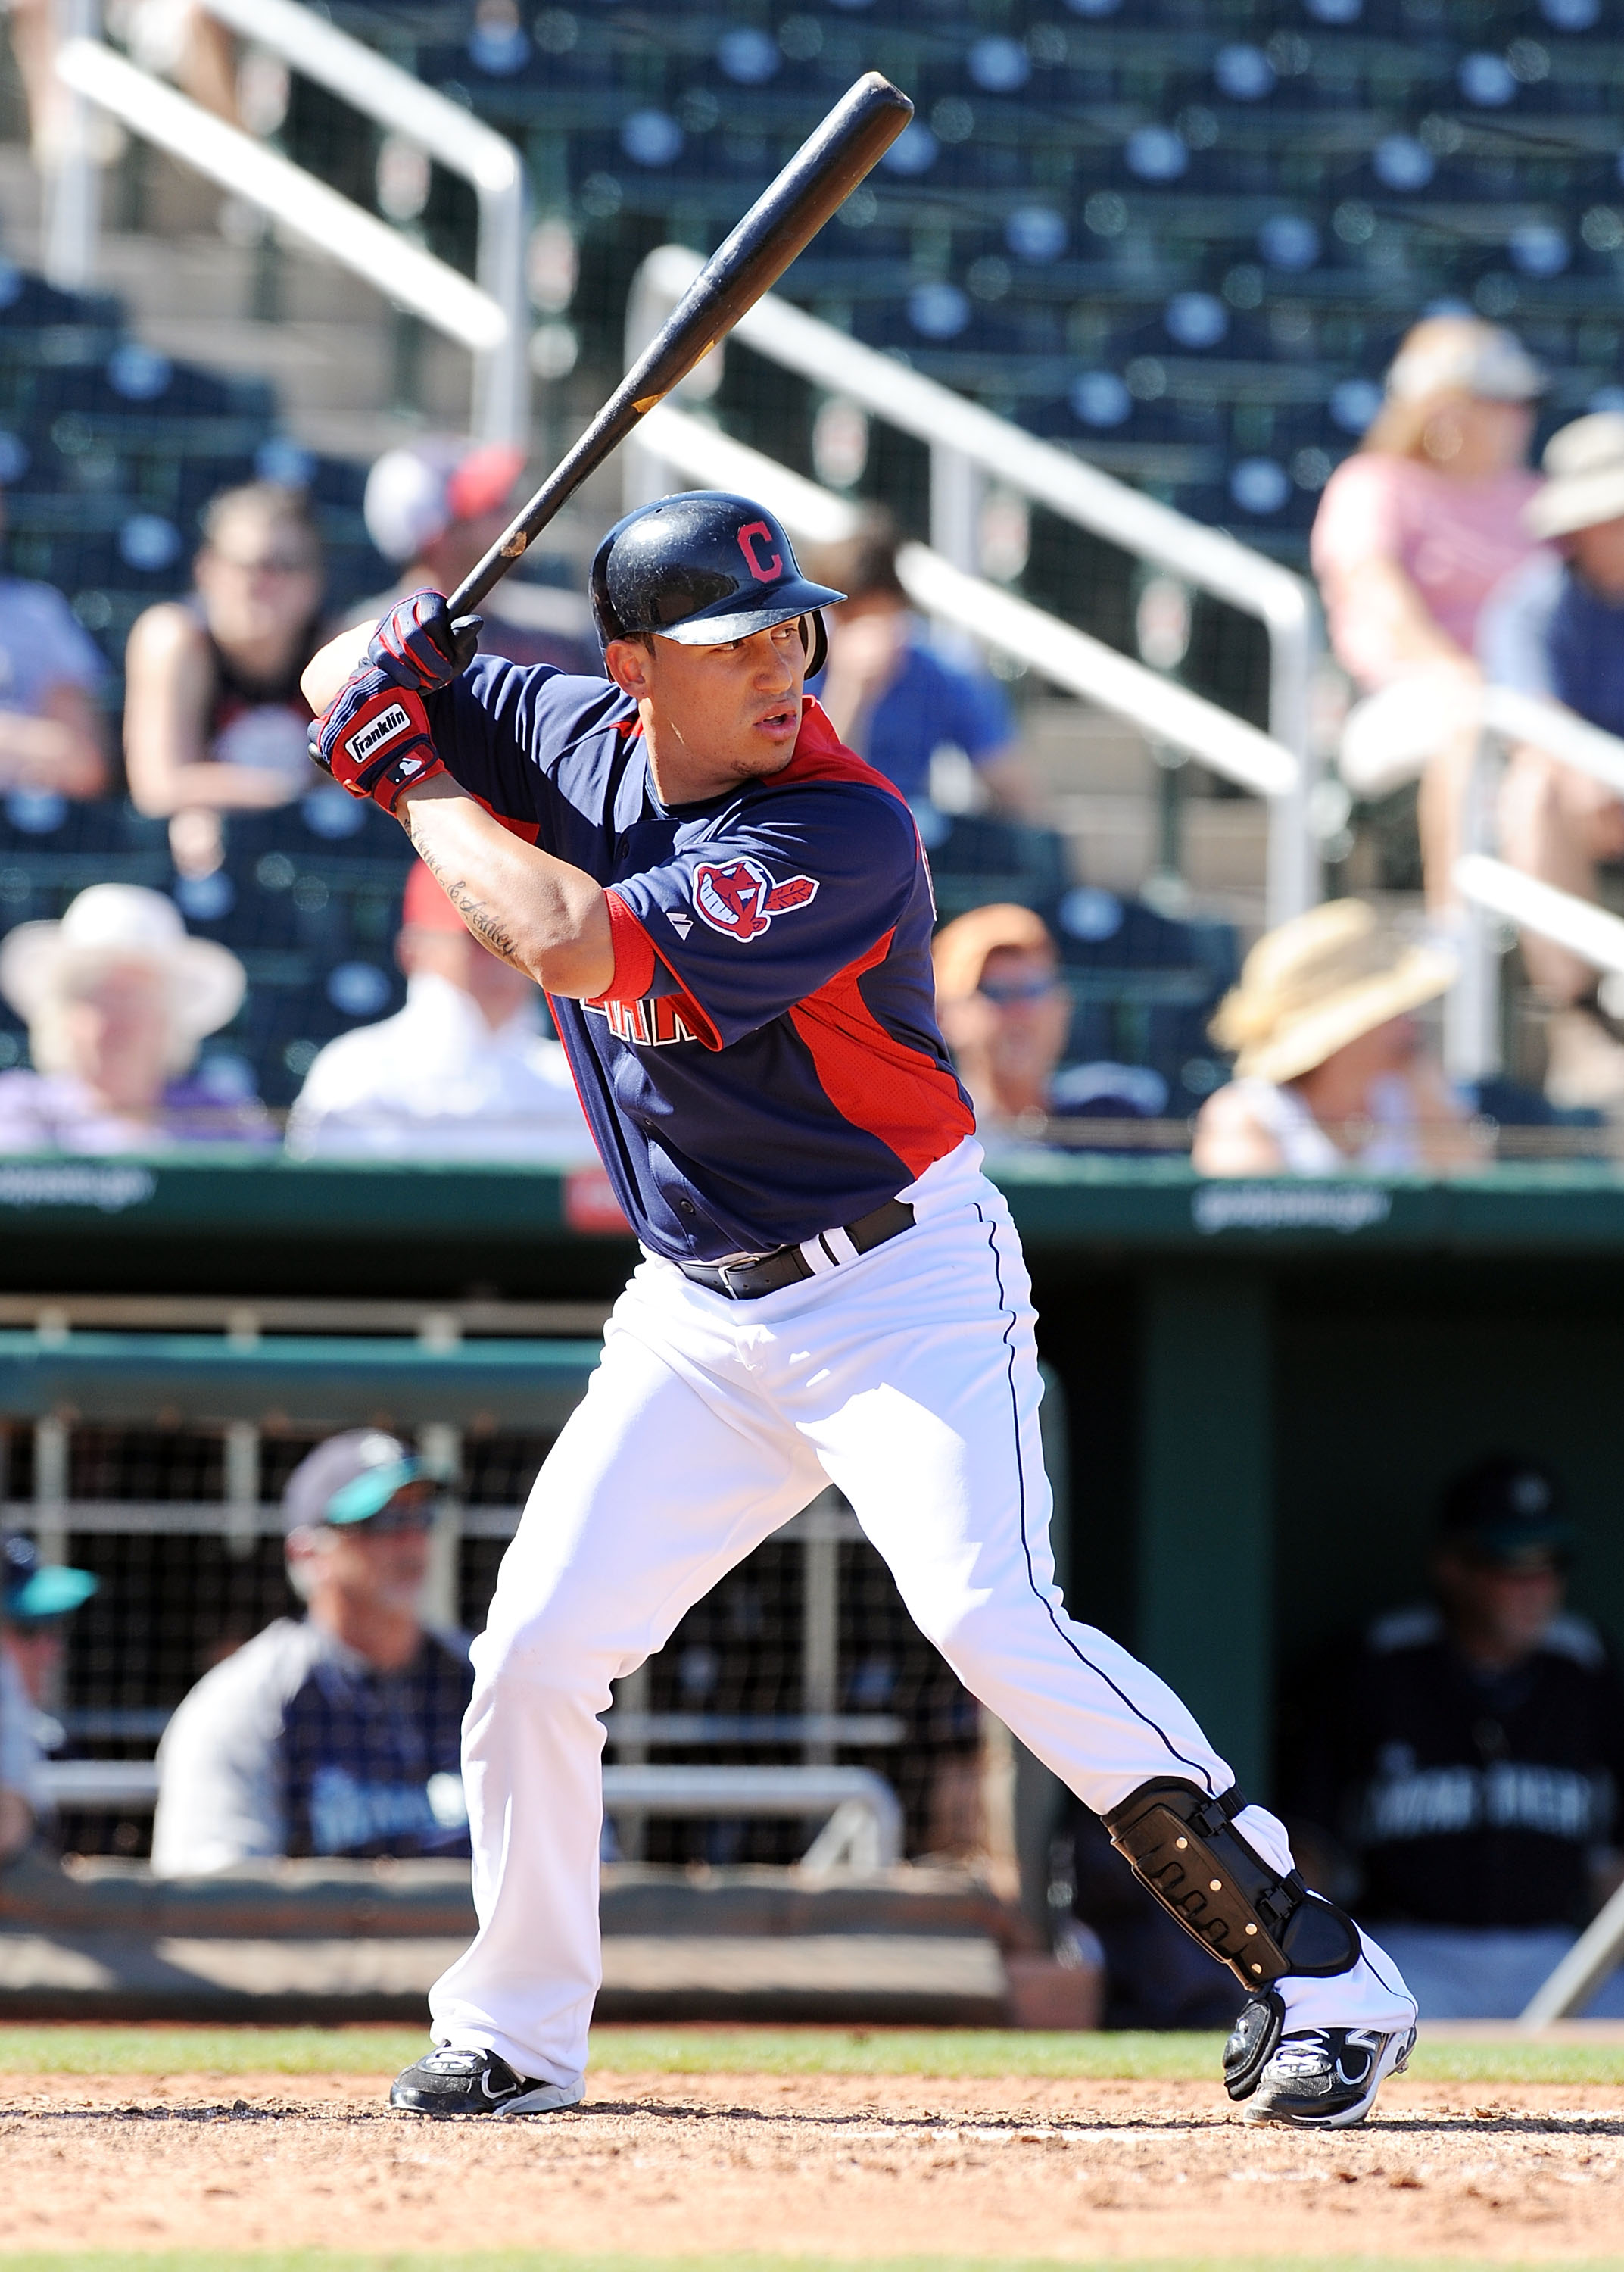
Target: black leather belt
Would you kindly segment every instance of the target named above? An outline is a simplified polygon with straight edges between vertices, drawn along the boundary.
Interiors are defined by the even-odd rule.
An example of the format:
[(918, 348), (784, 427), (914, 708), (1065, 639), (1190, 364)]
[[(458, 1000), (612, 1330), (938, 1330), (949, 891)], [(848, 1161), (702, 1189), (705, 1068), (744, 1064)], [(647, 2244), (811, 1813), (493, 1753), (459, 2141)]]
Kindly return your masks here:
[[(913, 1225), (916, 1218), (912, 1206), (895, 1199), (837, 1231), (823, 1233), (800, 1245), (787, 1245), (749, 1262), (720, 1266), (683, 1261), (676, 1265), (690, 1281), (730, 1298), (746, 1300), (758, 1298), (784, 1287), (825, 1274), (845, 1259), (832, 1243), (843, 1237), (860, 1255), (870, 1252)], [(822, 1269), (808, 1259), (807, 1248), (816, 1248), (827, 1259)]]

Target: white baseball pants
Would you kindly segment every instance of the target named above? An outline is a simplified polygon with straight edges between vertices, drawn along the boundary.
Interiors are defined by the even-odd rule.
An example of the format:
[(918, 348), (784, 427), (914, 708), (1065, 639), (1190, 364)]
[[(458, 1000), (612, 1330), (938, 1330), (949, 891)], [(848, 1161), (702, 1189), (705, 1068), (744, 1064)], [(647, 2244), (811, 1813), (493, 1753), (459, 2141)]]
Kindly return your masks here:
[[(1005, 1201), (980, 1173), (980, 1147), (969, 1140), (907, 1191), (916, 1225), (870, 1253), (757, 1300), (735, 1302), (696, 1286), (667, 1261), (645, 1259), (614, 1309), (599, 1369), (548, 1459), (501, 1570), (487, 1629), (473, 1647), (476, 1680), (463, 1736), (479, 1935), (431, 1992), (433, 2033), (439, 2043), (493, 2049), (524, 2075), (570, 2083), (585, 2071), (588, 2024), (600, 1977), (598, 1885), (602, 1726), (612, 1684), (662, 1647), (689, 1605), (833, 1481), (891, 1570), (909, 1612), (967, 1685), (1093, 1810), (1106, 1811), (1152, 1776), (1177, 1774), (1217, 1794), (1233, 1779), (1185, 1707), (1160, 1679), (1100, 1632), (1067, 1618), (1054, 1584), (1038, 1416), (1040, 1392), (1028, 1275)], [(1414, 2010), (1398, 1973), (1367, 1938), (1367, 1959), (1337, 1980), (1285, 1982), (1290, 2025), (1408, 2026)], [(1273, 1867), (1292, 1866), (1285, 1829), (1255, 1806), (1240, 1825)]]

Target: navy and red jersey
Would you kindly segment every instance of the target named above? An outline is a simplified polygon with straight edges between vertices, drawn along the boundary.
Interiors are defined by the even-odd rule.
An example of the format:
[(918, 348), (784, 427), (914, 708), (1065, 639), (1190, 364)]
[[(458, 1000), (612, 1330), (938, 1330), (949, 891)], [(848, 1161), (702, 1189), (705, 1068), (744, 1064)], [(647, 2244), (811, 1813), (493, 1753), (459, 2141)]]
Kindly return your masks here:
[(611, 684), (482, 657), (427, 706), (436, 746), (456, 780), (514, 833), (608, 886), (616, 976), (599, 1002), (553, 1001), (555, 1021), (615, 1195), (644, 1246), (674, 1259), (716, 1260), (767, 1252), (857, 1219), (888, 1200), (973, 1131), (973, 1116), (936, 1028), (929, 945), (934, 914), (927, 870), (909, 807), (885, 780), (845, 748), (809, 698), (790, 765), (703, 803), (667, 808), (654, 789), (633, 701)]

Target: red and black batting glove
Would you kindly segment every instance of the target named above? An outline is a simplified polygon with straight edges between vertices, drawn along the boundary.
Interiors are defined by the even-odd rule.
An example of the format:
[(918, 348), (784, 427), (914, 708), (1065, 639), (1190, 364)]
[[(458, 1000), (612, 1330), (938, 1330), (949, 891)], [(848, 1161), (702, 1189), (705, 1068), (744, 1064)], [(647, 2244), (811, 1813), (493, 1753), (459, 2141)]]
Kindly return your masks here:
[(309, 739), (311, 757), (332, 779), (356, 798), (374, 801), (392, 816), (402, 791), (448, 769), (434, 747), (422, 694), (394, 684), (379, 670), (369, 668), (354, 672), (327, 710), (311, 724)]
[(422, 695), (445, 685), (460, 675), (475, 655), (483, 619), (476, 616), (451, 620), (443, 595), (426, 589), (413, 594), (397, 604), (380, 623), (369, 646), (369, 661), (394, 686)]

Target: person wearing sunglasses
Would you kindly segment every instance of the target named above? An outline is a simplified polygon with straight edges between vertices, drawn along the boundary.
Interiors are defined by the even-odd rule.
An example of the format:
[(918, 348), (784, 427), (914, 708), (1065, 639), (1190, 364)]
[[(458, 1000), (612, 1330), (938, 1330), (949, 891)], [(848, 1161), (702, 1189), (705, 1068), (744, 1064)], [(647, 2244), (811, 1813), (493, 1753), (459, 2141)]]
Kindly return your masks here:
[(204, 512), (192, 597), (149, 607), (131, 629), (126, 656), (125, 753), (130, 796), (140, 812), (169, 818), (172, 855), (183, 876), (212, 874), (222, 858), (221, 812), (274, 809), (322, 785), (307, 756), (307, 731), (311, 714), (299, 688), (300, 675), (320, 643), (324, 579), (319, 531), (305, 493), (272, 482), (257, 482), (219, 494)]
[(367, 1857), (469, 1854), (467, 1820), (460, 1777), (460, 1723), (473, 1686), (465, 1635), (428, 1628), (421, 1609), (436, 1511), (434, 1485), (402, 1443), (376, 1428), (336, 1435), (310, 1453), (290, 1477), (283, 1500), (288, 1581), (307, 1607), (304, 1619), (279, 1618), (203, 1677), (177, 1709), (160, 1744), (153, 1868), (163, 1877), (203, 1874), (247, 1859), (285, 1855)]
[(1156, 1117), (1166, 1105), (1167, 1085), (1155, 1069), (1103, 1061), (1061, 1067), (1073, 1011), (1054, 938), (1043, 919), (1029, 908), (998, 902), (972, 910), (942, 927), (933, 942), (938, 1019), (960, 1079), (972, 1095), (983, 1144), (1010, 1139), (1041, 1141), (1054, 1119), (1121, 1120)]

